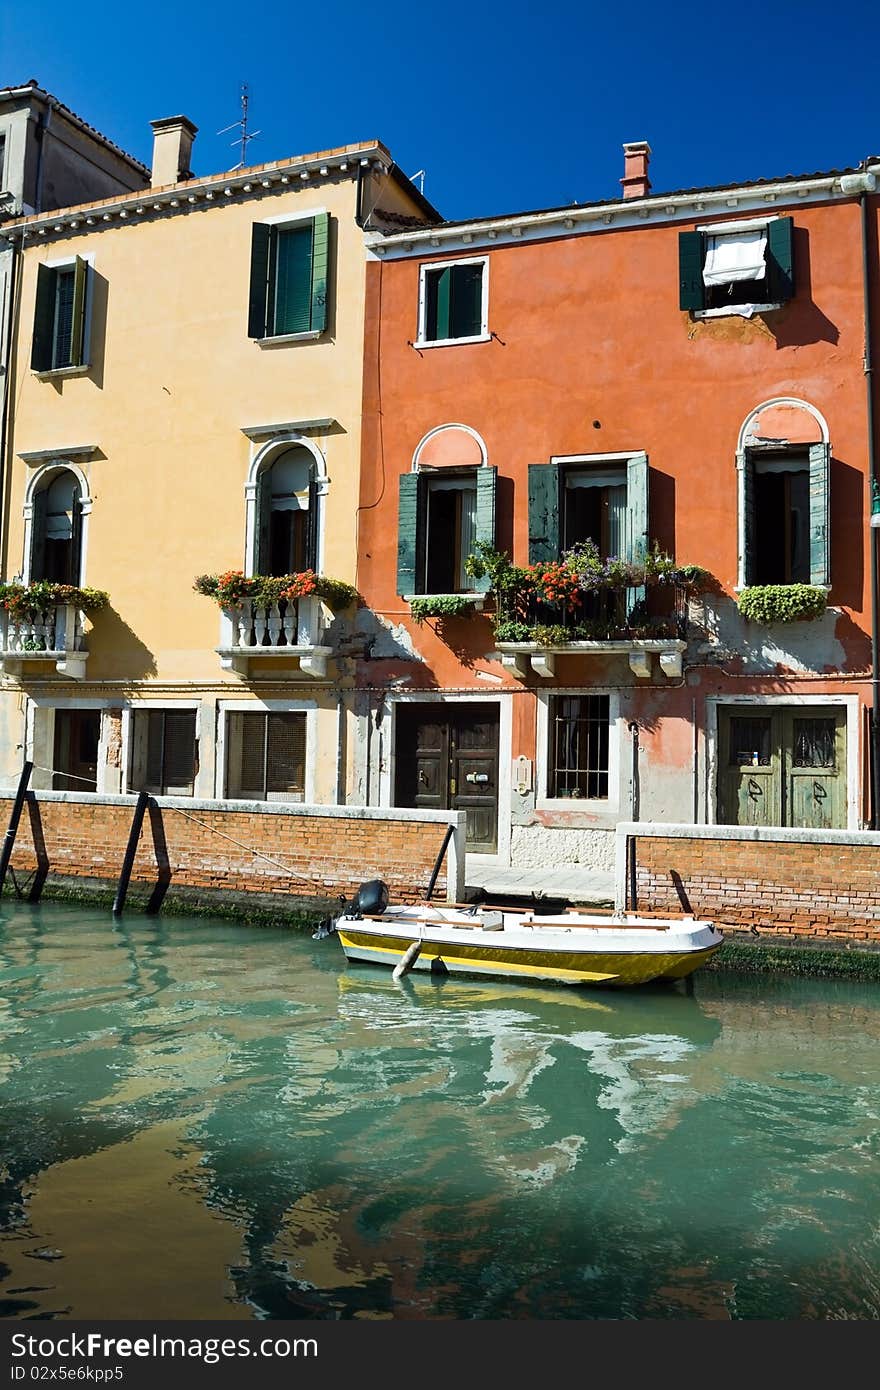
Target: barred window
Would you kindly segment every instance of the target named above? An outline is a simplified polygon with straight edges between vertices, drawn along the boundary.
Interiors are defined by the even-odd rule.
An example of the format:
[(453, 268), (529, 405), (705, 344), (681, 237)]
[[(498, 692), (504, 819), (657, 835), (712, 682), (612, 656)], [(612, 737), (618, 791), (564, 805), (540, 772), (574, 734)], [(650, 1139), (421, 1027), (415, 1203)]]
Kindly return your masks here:
[(550, 742), (548, 762), (548, 797), (553, 798), (608, 799), (610, 702), (608, 695), (553, 696), (550, 707)]
[(238, 799), (304, 801), (305, 791), (306, 714), (300, 713), (241, 712), (229, 714), (227, 738), (227, 796)]

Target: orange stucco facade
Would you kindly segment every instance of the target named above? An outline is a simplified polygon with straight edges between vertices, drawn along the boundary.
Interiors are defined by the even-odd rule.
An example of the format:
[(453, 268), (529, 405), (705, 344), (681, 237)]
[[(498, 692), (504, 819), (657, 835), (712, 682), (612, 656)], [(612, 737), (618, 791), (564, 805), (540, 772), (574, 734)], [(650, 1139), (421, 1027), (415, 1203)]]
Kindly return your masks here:
[[(361, 688), (386, 691), (385, 705), (496, 700), (499, 711), (497, 853), (502, 860), (609, 862), (608, 830), (630, 816), (675, 821), (718, 820), (724, 758), (721, 724), (735, 712), (782, 716), (815, 706), (839, 714), (846, 736), (840, 745), (836, 824), (855, 829), (868, 817), (864, 707), (871, 703), (870, 460), (866, 398), (861, 202), (858, 197), (804, 195), (793, 188), (764, 201), (732, 198), (710, 206), (680, 197), (665, 213), (653, 200), (641, 223), (629, 200), (580, 223), (469, 224), (375, 245), (367, 273), (365, 372), (357, 584), (367, 604), (398, 636), (395, 652), (381, 646), (357, 668)], [(648, 539), (678, 561), (710, 570), (718, 590), (710, 599), (691, 603), (681, 670), (634, 675), (625, 652), (556, 652), (550, 670), (502, 662), (494, 638), (491, 601), (473, 616), (416, 623), (398, 584), (398, 480), (412, 472), (472, 467), (474, 450), (496, 471), (495, 544), (521, 566), (529, 563), (529, 466), (574, 459), (594, 462), (645, 453), (649, 466)], [(735, 604), (742, 574), (743, 494), (736, 461), (775, 440), (782, 451), (830, 447), (828, 610), (820, 620), (764, 627), (744, 622)], [(769, 213), (793, 220), (794, 294), (780, 307), (745, 317), (735, 312), (703, 317), (679, 306), (679, 250), (681, 233)], [(559, 692), (609, 695), (608, 795), (568, 804), (549, 794), (547, 743)], [(487, 311), (480, 340), (424, 347), (419, 305), (424, 267), (485, 258)], [(876, 248), (879, 198), (867, 197), (873, 321), (880, 323)]]

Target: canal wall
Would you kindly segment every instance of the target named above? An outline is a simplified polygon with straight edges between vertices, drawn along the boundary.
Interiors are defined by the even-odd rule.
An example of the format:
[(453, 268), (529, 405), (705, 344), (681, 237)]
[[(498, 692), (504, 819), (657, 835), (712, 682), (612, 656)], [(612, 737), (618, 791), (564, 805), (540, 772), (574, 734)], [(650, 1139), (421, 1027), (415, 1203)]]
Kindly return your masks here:
[[(233, 801), (201, 801), (179, 797), (151, 797), (135, 855), (131, 883), (151, 890), (164, 881), (170, 895), (202, 901), (257, 903), (277, 908), (283, 898), (294, 909), (337, 907), (340, 894), (350, 898), (360, 883), (375, 877), (386, 881), (393, 902), (411, 902), (423, 897), (449, 825), (454, 830), (433, 893), (438, 900), (460, 901), (464, 892), (464, 813)], [(137, 797), (42, 791), (29, 793), (10, 864), (21, 885), (30, 874), (47, 874), (49, 885), (115, 887), (121, 871)], [(0, 796), (0, 818), (6, 826), (13, 800)]]
[(880, 949), (880, 833), (713, 825), (623, 823), (617, 827), (616, 907), (635, 906), (638, 911), (651, 914), (690, 912), (711, 919), (734, 937), (837, 948)]

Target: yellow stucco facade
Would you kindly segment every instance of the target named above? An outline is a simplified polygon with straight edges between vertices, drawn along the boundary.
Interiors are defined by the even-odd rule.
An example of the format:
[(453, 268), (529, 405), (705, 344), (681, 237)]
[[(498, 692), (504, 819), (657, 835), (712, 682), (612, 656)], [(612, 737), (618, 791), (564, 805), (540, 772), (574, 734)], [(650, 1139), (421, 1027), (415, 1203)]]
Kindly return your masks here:
[[(289, 449), (300, 449), (312, 468), (316, 567), (322, 574), (354, 583), (364, 342), (365, 253), (360, 215), (382, 209), (419, 217), (419, 201), (382, 146), (373, 143), (177, 185), (23, 221), (4, 233), (19, 250), (19, 282), (7, 441), (3, 573), (33, 580), (37, 493), (62, 471), (76, 481), (81, 501), (79, 584), (108, 591), (111, 605), (84, 624), (85, 662), (56, 663), (33, 650), (13, 654), (6, 636), (0, 720), (4, 782), (13, 781), (26, 751), (38, 765), (33, 785), (50, 787), (58, 756), (57, 710), (100, 709), (96, 780), (99, 793), (131, 789), (133, 712), (154, 708), (195, 711), (198, 748), (193, 790), (200, 797), (226, 796), (230, 714), (238, 710), (298, 711), (306, 714), (306, 767), (301, 799), (328, 803), (342, 798), (345, 780), (338, 688), (346, 680), (334, 657), (330, 609), (312, 600), (311, 630), (298, 636), (302, 654), (220, 659), (217, 649), (240, 641), (213, 600), (192, 590), (195, 575), (238, 569), (255, 573), (256, 496), (260, 472)], [(329, 236), (325, 327), (319, 332), (249, 336), (253, 225), (283, 228), (326, 216)], [(62, 268), (78, 258), (88, 264), (86, 367), (40, 371), (31, 368), (40, 267)]]

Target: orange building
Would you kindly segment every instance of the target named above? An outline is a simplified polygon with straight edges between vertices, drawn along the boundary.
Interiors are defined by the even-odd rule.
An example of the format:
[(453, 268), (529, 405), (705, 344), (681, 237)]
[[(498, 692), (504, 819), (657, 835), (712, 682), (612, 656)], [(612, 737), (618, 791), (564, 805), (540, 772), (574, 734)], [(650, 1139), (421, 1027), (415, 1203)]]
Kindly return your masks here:
[[(610, 870), (617, 822), (633, 820), (858, 829), (870, 822), (873, 579), (870, 481), (874, 466), (865, 367), (870, 365), (870, 316), (879, 324), (877, 160), (848, 171), (656, 195), (648, 182), (648, 145), (628, 144), (621, 199), (370, 235), (358, 548), (365, 644), (356, 679), (361, 735), (353, 798), (369, 804), (466, 809), (470, 849), (525, 868), (572, 862)], [(473, 554), (483, 554), (494, 574), (474, 575)]]

